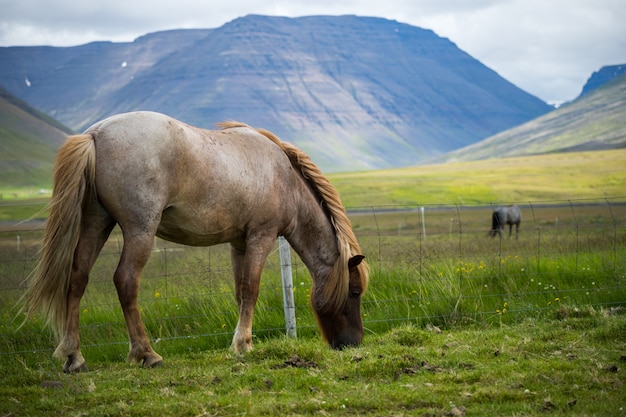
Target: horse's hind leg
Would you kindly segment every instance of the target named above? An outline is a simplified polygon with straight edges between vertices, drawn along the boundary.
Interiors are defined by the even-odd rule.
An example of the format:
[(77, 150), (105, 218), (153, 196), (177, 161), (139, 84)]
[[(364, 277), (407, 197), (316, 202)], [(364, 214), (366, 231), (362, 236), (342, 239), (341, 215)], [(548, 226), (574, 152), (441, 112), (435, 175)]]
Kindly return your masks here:
[(137, 300), (141, 273), (150, 256), (154, 240), (154, 233), (142, 231), (140, 232), (124, 231), (124, 246), (119, 264), (114, 276), (114, 282), (117, 290), (120, 303), (122, 307), (127, 327), (130, 341), (130, 350), (128, 356), (129, 362), (139, 362), (144, 367), (154, 367), (162, 364), (162, 357), (152, 349), (141, 318)]
[(93, 212), (84, 214), (79, 240), (75, 250), (67, 296), (66, 317), (65, 330), (61, 341), (54, 353), (55, 357), (67, 358), (62, 370), (68, 373), (88, 370), (80, 350), (79, 325), (80, 302), (88, 283), (90, 271), (115, 224), (113, 220), (105, 214)]

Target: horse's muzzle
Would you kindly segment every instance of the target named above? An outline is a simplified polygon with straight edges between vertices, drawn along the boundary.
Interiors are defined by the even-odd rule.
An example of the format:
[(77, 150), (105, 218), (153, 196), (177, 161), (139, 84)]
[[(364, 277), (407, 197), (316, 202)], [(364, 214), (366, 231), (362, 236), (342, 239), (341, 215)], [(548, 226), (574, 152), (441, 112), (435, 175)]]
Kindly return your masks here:
[(363, 337), (338, 337), (329, 343), (332, 348), (336, 350), (343, 350), (344, 348), (353, 347), (359, 346)]

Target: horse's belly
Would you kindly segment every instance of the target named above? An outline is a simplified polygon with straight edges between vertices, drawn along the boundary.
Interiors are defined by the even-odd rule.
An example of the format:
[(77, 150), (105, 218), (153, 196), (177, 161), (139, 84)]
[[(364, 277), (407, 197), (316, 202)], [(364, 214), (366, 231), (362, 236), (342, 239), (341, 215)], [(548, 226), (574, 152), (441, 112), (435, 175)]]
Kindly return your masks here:
[(199, 234), (187, 231), (166, 229), (168, 230), (163, 230), (159, 228), (156, 235), (160, 238), (168, 241), (191, 246), (210, 246), (231, 241), (231, 239), (226, 238), (221, 234)]
[(238, 227), (233, 227), (232, 222), (223, 217), (222, 218), (211, 216), (211, 219), (201, 215), (193, 217), (188, 217), (172, 211), (165, 210), (156, 233), (158, 237), (169, 241), (192, 246), (209, 246), (232, 241), (238, 239), (241, 233)]

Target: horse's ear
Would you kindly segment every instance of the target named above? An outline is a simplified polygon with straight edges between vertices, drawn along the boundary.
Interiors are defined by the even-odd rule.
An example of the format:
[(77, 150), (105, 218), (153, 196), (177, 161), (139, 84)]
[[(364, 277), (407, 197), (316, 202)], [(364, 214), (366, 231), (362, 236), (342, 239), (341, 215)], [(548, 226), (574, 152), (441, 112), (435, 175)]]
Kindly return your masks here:
[(354, 268), (360, 264), (365, 257), (364, 255), (356, 255), (349, 259), (348, 265), (349, 269), (350, 270)]

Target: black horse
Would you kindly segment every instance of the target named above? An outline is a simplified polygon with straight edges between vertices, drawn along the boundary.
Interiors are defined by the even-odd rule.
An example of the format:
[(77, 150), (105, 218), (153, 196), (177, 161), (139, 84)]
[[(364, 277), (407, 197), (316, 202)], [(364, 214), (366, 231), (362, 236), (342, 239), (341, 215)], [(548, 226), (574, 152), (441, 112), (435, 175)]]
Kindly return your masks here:
[(502, 238), (502, 233), (505, 225), (509, 224), (509, 238), (511, 237), (513, 224), (516, 226), (516, 239), (518, 238), (519, 226), (521, 222), (521, 211), (519, 207), (515, 205), (511, 205), (506, 207), (499, 207), (495, 209), (492, 215), (492, 226), (489, 235), (495, 237), (498, 233)]

